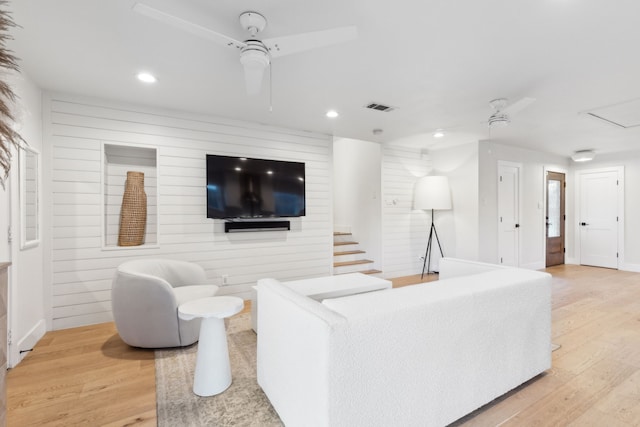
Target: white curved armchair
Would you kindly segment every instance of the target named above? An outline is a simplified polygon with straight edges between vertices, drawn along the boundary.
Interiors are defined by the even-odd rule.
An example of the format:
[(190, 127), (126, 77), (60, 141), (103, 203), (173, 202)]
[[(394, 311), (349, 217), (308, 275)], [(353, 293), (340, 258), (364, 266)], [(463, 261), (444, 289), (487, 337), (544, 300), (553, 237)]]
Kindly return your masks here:
[(118, 266), (112, 285), (112, 307), (114, 320), (119, 334), (124, 342), (134, 347), (155, 348), (186, 346), (192, 344), (198, 340), (201, 319), (186, 321), (178, 318), (178, 306), (183, 303), (195, 299), (214, 296), (218, 289), (216, 285), (206, 284), (207, 279), (203, 268), (197, 264), (183, 261), (160, 259), (141, 259), (126, 262)]

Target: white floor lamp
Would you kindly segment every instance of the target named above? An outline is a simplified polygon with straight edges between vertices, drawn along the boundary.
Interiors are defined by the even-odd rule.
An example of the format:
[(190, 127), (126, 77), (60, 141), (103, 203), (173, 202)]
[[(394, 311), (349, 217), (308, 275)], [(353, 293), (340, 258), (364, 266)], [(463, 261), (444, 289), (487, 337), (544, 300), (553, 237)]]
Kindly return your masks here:
[(414, 194), (414, 209), (431, 210), (431, 225), (423, 265), (421, 280), (425, 273), (425, 266), (428, 274), (436, 272), (430, 271), (431, 254), (433, 249), (433, 239), (434, 235), (439, 248), (441, 256), (444, 256), (434, 223), (434, 210), (447, 210), (452, 208), (451, 203), (451, 198), (448, 177), (444, 176), (426, 176), (419, 179), (416, 184)]

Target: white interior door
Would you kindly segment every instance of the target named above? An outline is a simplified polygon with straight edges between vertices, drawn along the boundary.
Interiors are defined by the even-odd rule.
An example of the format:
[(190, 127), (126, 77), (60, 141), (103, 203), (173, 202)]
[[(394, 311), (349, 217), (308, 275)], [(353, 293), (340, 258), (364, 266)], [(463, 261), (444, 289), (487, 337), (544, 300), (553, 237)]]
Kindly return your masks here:
[(619, 170), (607, 170), (605, 171), (585, 171), (580, 174), (579, 208), (580, 264), (586, 265), (610, 268), (618, 268), (618, 198)]
[(498, 167), (498, 259), (498, 263), (511, 266), (519, 266), (519, 211), (520, 165), (501, 163)]

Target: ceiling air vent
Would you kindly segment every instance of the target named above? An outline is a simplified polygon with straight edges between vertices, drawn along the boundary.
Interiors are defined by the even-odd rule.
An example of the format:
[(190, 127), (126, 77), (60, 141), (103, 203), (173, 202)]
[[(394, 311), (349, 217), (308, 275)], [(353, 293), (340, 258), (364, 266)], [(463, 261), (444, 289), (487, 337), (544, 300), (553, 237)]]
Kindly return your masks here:
[(366, 104), (365, 108), (384, 112), (389, 112), (394, 110), (396, 108), (385, 105), (377, 103), (371, 103), (367, 105)]

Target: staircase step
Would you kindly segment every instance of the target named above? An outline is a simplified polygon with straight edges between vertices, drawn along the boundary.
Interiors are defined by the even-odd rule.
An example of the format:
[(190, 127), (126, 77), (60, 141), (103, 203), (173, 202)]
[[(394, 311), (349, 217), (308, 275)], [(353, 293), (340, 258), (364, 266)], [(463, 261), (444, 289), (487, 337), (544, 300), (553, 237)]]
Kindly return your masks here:
[(349, 274), (356, 272), (359, 273), (369, 275), (382, 273), (382, 271), (374, 269), (368, 269), (370, 270), (357, 271), (353, 271), (342, 273), (334, 273), (334, 275)]
[(358, 242), (352, 241), (343, 241), (339, 242), (334, 242), (334, 246), (338, 246), (351, 245), (358, 244)]
[(353, 234), (349, 232), (348, 232), (334, 232), (333, 235), (336, 236), (349, 236)]
[(362, 259), (364, 260), (360, 260), (341, 262), (336, 262), (334, 263), (334, 267), (340, 267), (351, 266), (356, 265), (373, 263), (375, 261), (370, 260)]
[(352, 250), (350, 251), (344, 251), (334, 252), (333, 255), (336, 256), (351, 255), (358, 254), (362, 254), (367, 252), (360, 250)]

